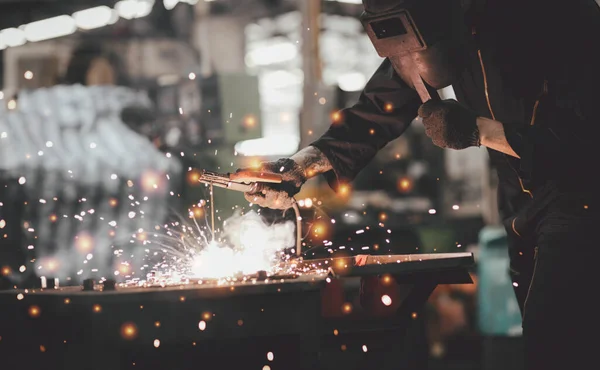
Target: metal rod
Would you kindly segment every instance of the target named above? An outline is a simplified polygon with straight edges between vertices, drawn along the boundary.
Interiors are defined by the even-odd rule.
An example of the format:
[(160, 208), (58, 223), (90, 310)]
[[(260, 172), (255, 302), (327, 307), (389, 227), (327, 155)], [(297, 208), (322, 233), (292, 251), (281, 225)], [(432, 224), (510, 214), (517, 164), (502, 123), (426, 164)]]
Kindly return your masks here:
[(299, 208), (294, 198), (293, 205), (293, 209), (295, 214), (296, 220), (296, 254), (297, 256), (301, 256), (302, 252), (301, 253), (302, 243), (302, 220)]
[(211, 226), (213, 241), (215, 238), (215, 227), (214, 208), (214, 191), (213, 184), (211, 181), (210, 186), (210, 198), (211, 218)]

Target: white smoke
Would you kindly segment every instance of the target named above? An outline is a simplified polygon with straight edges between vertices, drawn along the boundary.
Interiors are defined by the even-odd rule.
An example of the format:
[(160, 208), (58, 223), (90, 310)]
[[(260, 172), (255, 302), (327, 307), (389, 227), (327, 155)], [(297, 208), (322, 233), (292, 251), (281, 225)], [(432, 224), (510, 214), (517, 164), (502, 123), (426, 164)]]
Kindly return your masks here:
[(253, 274), (260, 270), (271, 271), (279, 260), (282, 250), (294, 246), (295, 241), (294, 232), (295, 224), (290, 221), (283, 223), (269, 224), (256, 212), (252, 211), (242, 215), (238, 214), (233, 216), (224, 222), (222, 236), (224, 242), (212, 242), (195, 257), (192, 267), (192, 274), (198, 278), (221, 278), (235, 275), (240, 273), (245, 274)]

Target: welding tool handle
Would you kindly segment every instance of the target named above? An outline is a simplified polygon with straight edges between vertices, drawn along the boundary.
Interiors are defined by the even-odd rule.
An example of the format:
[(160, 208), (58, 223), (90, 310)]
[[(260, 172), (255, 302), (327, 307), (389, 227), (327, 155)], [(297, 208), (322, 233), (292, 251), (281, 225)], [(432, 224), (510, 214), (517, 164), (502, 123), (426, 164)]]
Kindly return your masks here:
[(246, 184), (239, 183), (233, 182), (224, 183), (218, 182), (212, 182), (213, 186), (246, 193), (246, 192), (250, 192), (254, 189), (255, 185), (254, 183)]
[(282, 183), (282, 176), (279, 174), (269, 173), (257, 171), (240, 171), (240, 172), (229, 174), (229, 179), (236, 182), (240, 182), (249, 183), (253, 182), (274, 183)]

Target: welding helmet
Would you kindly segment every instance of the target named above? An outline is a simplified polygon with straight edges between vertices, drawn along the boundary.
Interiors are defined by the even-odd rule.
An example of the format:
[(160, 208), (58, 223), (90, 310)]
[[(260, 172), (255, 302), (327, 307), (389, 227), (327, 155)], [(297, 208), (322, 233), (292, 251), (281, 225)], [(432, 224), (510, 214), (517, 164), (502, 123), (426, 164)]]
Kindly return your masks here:
[(436, 91), (451, 85), (457, 80), (465, 65), (466, 55), (466, 43), (468, 32), (465, 22), (464, 13), (460, 0), (362, 0), (365, 10), (361, 16), (361, 21), (379, 56), (389, 59), (397, 73), (409, 86), (417, 91), (423, 102), (432, 99), (440, 99)]

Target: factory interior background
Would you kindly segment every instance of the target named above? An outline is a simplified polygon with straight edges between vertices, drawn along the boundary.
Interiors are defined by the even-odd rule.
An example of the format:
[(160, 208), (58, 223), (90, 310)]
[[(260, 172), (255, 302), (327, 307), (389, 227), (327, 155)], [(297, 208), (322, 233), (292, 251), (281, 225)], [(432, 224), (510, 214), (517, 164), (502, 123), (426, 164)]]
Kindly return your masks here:
[[(368, 79), (381, 62), (359, 20), (362, 1), (276, 0), (129, 0), (29, 1), (0, 1), (0, 287), (8, 289), (47, 277), (57, 277), (63, 285), (80, 284), (88, 276), (109, 276), (121, 282), (140, 280), (149, 271), (147, 257), (156, 256), (151, 238), (161, 225), (185, 223), (204, 228), (213, 216), (218, 230), (235, 223), (241, 211), (261, 214), (258, 229), (270, 238), (288, 240), (294, 233), (284, 222), (296, 219), (293, 213), (262, 209), (248, 203), (240, 193), (215, 188), (212, 200), (209, 188), (198, 181), (203, 169), (224, 173), (289, 156), (319, 137), (336, 118), (336, 112), (354, 103)], [(296, 197), (302, 215), (303, 247), (318, 257), (340, 254), (403, 254), (473, 252), (476, 262), (470, 272), (475, 284), (438, 286), (426, 302), (427, 345), (431, 369), (518, 369), (521, 328), (519, 309), (509, 279), (505, 234), (496, 210), (496, 181), (484, 148), (455, 151), (436, 148), (415, 122), (405, 134), (385, 147), (345, 192), (335, 194), (323, 178), (311, 179)], [(178, 244), (182, 238), (168, 232), (160, 246)], [(215, 275), (238, 266), (217, 266), (208, 267)], [(260, 222), (283, 227), (261, 230)]]

